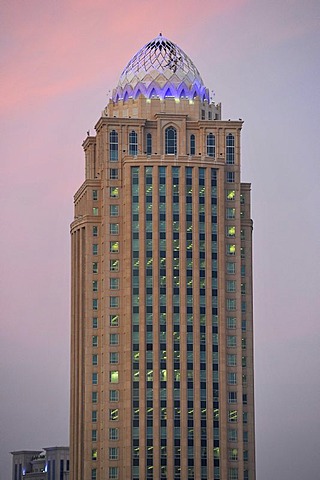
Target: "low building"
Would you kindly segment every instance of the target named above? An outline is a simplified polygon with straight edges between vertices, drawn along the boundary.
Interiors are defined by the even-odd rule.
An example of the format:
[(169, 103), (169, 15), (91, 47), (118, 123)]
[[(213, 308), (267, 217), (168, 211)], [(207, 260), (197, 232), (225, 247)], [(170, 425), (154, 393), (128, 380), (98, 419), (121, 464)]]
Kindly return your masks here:
[(42, 450), (23, 450), (11, 452), (13, 456), (12, 471), (12, 480), (69, 480), (69, 447), (61, 446), (63, 447), (47, 447)]

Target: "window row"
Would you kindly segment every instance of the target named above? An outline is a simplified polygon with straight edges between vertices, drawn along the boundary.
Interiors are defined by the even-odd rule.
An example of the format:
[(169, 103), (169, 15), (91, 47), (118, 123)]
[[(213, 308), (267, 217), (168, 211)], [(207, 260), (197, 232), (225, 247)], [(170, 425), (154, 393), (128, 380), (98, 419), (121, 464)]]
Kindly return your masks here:
[[(165, 129), (165, 155), (177, 155), (177, 129), (172, 126)], [(119, 136), (117, 130), (112, 130), (109, 135), (109, 147), (110, 157), (109, 155), (110, 162), (117, 162), (119, 159)], [(228, 134), (226, 137), (226, 164), (234, 164), (235, 153), (234, 150), (235, 148), (234, 135)], [(138, 136), (136, 130), (129, 131), (128, 142), (128, 151), (129, 155), (136, 156), (138, 153)], [(216, 157), (216, 147), (215, 136), (213, 133), (209, 133), (206, 137), (206, 155), (212, 157)], [(150, 155), (153, 153), (152, 144), (152, 137), (151, 133), (147, 133), (146, 137), (145, 152), (146, 155)], [(189, 140), (189, 151), (190, 155), (196, 155), (196, 138), (194, 134), (191, 134)]]

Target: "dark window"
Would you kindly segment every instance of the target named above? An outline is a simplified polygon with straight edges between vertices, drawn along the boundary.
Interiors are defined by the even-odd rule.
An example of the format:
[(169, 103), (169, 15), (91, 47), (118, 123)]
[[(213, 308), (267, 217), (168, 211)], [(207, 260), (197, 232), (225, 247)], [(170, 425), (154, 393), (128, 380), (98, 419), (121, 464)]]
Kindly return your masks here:
[(207, 136), (207, 156), (214, 157), (215, 157), (215, 136), (211, 133), (210, 132)]
[(151, 133), (147, 133), (146, 140), (146, 151), (147, 155), (151, 155), (152, 153), (152, 137)]
[(190, 137), (190, 155), (195, 155), (195, 136), (193, 133)]
[(138, 143), (137, 134), (135, 131), (131, 131), (129, 134), (129, 155), (137, 155), (138, 149)]
[(118, 161), (118, 133), (114, 130), (113, 129), (110, 133), (110, 161)]
[(234, 137), (232, 134), (228, 134), (226, 137), (226, 163), (229, 164), (234, 164), (234, 152), (235, 148), (234, 143)]
[(168, 155), (176, 155), (177, 153), (177, 132), (175, 128), (173, 127), (168, 127), (165, 131), (165, 154)]

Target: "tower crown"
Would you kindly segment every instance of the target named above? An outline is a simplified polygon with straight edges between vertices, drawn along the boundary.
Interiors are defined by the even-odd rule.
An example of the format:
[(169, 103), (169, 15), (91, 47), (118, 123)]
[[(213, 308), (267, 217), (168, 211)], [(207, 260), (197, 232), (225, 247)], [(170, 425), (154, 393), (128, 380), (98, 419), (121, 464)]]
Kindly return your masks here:
[(162, 99), (166, 97), (180, 98), (185, 97), (191, 99), (198, 95), (202, 101), (209, 100), (209, 93), (205, 86), (198, 70), (192, 61), (183, 51), (180, 47), (166, 38), (160, 33), (157, 37), (146, 44), (135, 54), (124, 69), (121, 75), (117, 86), (113, 92), (112, 99), (116, 102), (120, 99), (124, 101), (130, 98), (138, 98), (140, 94), (149, 99), (157, 97)]

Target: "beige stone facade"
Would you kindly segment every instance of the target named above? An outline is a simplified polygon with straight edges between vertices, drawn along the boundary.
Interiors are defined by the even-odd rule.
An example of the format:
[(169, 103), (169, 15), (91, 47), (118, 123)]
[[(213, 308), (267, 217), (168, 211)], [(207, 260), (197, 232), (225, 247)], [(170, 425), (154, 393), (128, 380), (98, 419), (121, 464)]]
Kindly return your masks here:
[(221, 121), (221, 106), (199, 98), (145, 96), (139, 93), (137, 98), (111, 100), (97, 124), (95, 136), (88, 136), (84, 142), (86, 169), (85, 181), (75, 195), (75, 217), (71, 225), (72, 255), (71, 399), (70, 452), (72, 480), (143, 479), (202, 480), (255, 480), (252, 291), (252, 221), (250, 217), (250, 184), (240, 183), (240, 138), (242, 121)]

